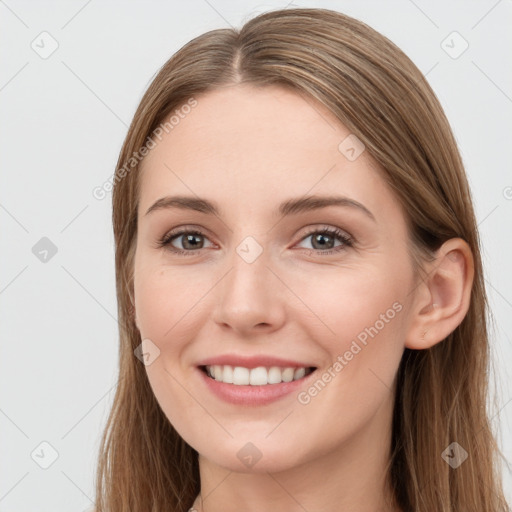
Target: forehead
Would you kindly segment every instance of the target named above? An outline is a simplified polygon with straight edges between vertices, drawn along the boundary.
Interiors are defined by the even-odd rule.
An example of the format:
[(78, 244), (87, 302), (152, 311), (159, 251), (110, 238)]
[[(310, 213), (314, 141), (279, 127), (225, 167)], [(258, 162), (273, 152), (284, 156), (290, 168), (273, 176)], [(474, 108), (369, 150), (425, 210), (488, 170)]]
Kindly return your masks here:
[[(224, 86), (196, 97), (197, 104), (186, 115), (174, 116), (174, 127), (163, 136), (157, 147), (147, 156), (143, 164), (144, 169), (153, 159), (169, 156), (191, 159), (227, 158), (231, 161), (235, 158), (248, 160), (256, 156), (259, 163), (266, 158), (273, 160), (285, 154), (288, 161), (299, 160), (304, 153), (332, 152), (337, 153), (337, 146), (341, 137), (350, 134), (347, 130), (325, 107), (315, 100), (300, 93), (276, 86), (257, 87), (249, 85)], [(165, 143), (172, 139), (172, 145)]]
[(350, 131), (324, 106), (309, 96), (277, 86), (258, 87), (247, 85), (223, 87), (195, 97), (197, 104), (181, 117), (168, 133), (164, 133), (142, 163), (140, 206), (143, 212), (161, 196), (171, 193), (212, 197), (218, 202), (236, 204), (237, 210), (249, 202), (274, 208), (276, 201), (311, 194), (342, 193), (364, 203), (377, 202), (371, 199), (379, 197), (382, 205), (385, 193), (392, 202), (390, 191), (386, 191), (376, 163), (365, 151), (355, 160), (348, 159), (344, 151), (343, 141), (352, 141)]

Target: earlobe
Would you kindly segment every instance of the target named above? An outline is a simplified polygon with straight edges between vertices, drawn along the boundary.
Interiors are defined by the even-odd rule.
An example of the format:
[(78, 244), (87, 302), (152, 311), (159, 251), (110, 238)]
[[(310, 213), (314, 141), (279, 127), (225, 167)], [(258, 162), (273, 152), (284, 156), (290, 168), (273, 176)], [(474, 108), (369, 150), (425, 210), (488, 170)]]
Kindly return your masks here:
[(411, 323), (405, 344), (407, 348), (419, 350), (429, 348), (445, 339), (462, 322), (469, 309), (474, 272), (473, 256), (469, 245), (460, 238), (454, 238), (445, 242), (437, 251), (435, 260), (428, 265), (426, 277), (417, 289)]

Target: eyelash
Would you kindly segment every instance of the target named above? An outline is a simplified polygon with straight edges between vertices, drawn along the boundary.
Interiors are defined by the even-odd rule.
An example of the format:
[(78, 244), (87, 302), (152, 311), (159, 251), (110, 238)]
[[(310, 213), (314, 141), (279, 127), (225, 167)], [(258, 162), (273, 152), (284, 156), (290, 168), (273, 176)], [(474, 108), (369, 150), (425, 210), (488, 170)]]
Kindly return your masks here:
[[(300, 242), (314, 234), (318, 234), (329, 235), (339, 239), (343, 244), (333, 249), (323, 251), (316, 249), (303, 249), (309, 252), (313, 251), (318, 254), (325, 255), (336, 254), (354, 246), (354, 239), (344, 232), (337, 228), (322, 228), (324, 229), (313, 228), (301, 238)], [(172, 240), (182, 235), (198, 235), (207, 238), (205, 234), (199, 230), (183, 228), (166, 234), (163, 238), (158, 241), (158, 248), (164, 248), (178, 255), (188, 255), (192, 256), (202, 249), (192, 250), (184, 250), (175, 248), (171, 244)]]

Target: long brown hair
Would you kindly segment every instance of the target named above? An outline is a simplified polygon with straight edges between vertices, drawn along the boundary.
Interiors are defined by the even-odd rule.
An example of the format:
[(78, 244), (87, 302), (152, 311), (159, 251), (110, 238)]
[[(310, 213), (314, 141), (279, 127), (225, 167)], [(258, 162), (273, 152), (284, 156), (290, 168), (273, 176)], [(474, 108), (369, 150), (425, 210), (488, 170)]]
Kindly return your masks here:
[[(244, 82), (257, 86), (282, 85), (319, 101), (362, 141), (373, 158), (382, 165), (387, 180), (407, 213), (411, 254), (420, 267), (444, 241), (458, 236), (468, 242), (474, 257), (474, 279), (469, 310), (461, 324), (444, 340), (427, 350), (405, 350), (398, 370), (388, 479), (399, 507), (405, 511), (426, 512), (504, 512), (510, 510), (503, 496), (499, 467), (499, 450), (490, 425), (491, 414), (486, 404), (490, 358), (488, 338), (488, 309), (477, 228), (470, 192), (458, 148), (439, 102), (421, 72), (395, 44), (362, 22), (330, 10), (301, 8), (270, 11), (249, 20), (240, 30), (224, 29), (211, 31), (190, 41), (165, 63), (143, 97), (130, 126), (118, 160), (113, 189), (113, 220), (120, 343), (120, 374), (113, 405), (102, 439), (98, 462), (96, 488), (96, 512), (140, 512), (187, 511), (200, 489), (197, 452), (182, 440), (160, 408), (149, 384), (144, 366), (133, 353), (142, 341), (133, 319), (133, 266), (136, 243), (139, 188), (139, 157), (157, 129), (168, 120), (173, 111), (217, 87)], [(470, 454), (456, 470), (443, 460), (442, 453), (454, 440)]]

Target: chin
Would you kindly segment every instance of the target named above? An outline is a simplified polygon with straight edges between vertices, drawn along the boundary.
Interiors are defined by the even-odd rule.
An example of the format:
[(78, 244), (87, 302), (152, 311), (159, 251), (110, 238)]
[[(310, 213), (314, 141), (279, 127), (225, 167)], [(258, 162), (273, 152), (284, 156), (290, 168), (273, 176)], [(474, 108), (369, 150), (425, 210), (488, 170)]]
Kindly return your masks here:
[(235, 439), (231, 439), (222, 445), (219, 443), (213, 451), (211, 443), (208, 447), (198, 446), (196, 449), (202, 458), (207, 460), (211, 463), (233, 472), (249, 474), (254, 474), (275, 473), (285, 471), (304, 463), (306, 458), (303, 452), (304, 447), (300, 445), (300, 453), (298, 446), (279, 446), (274, 442), (257, 441), (253, 442), (249, 441), (240, 441)]

